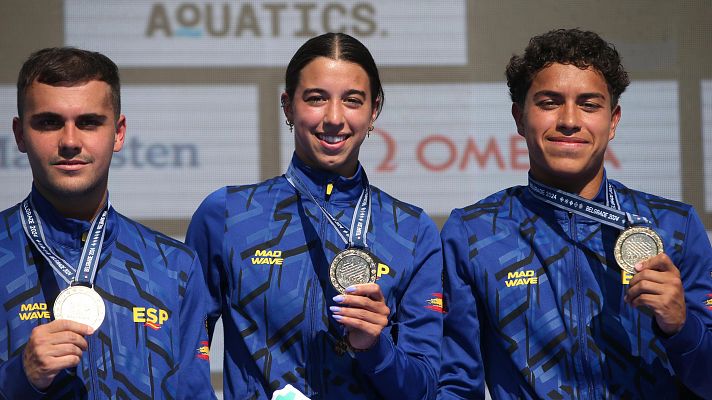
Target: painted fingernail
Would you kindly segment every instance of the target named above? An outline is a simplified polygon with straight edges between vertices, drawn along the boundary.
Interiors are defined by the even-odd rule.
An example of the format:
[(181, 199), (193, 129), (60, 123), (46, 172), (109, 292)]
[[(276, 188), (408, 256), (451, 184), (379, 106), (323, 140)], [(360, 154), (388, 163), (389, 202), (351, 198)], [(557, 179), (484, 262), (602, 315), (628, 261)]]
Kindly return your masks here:
[(340, 315), (332, 315), (333, 318), (338, 321), (342, 319), (343, 317)]
[(357, 289), (357, 287), (355, 286), (350, 286), (345, 289), (346, 294), (347, 293), (352, 293), (356, 291)]
[(337, 313), (341, 312), (341, 307), (335, 306), (330, 306), (329, 308), (333, 313)]
[(345, 300), (345, 296), (341, 295), (338, 295), (333, 297), (333, 301), (339, 303), (343, 302)]

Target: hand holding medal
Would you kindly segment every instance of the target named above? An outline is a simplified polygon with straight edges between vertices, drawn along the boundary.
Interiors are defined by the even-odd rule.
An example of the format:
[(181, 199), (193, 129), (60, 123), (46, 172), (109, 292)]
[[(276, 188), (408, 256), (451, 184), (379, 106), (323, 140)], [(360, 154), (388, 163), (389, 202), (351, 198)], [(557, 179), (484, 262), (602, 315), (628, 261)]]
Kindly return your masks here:
[(345, 294), (335, 296), (333, 300), (339, 305), (330, 307), (334, 319), (347, 328), (348, 334), (344, 339), (350, 348), (357, 351), (366, 350), (376, 344), (383, 329), (388, 323), (388, 317), (391, 309), (385, 304), (385, 299), (379, 285), (372, 283), (359, 285), (351, 286), (345, 289)]
[(614, 256), (621, 269), (633, 275), (624, 300), (635, 307), (647, 306), (654, 314), (657, 325), (663, 333), (670, 336), (680, 331), (686, 320), (686, 309), (683, 289), (679, 271), (666, 254), (660, 236), (648, 226), (649, 222), (646, 218), (621, 211), (615, 188), (610, 183), (606, 183), (607, 191), (606, 205), (599, 204), (576, 195), (543, 185), (530, 177), (529, 182), (530, 193), (535, 197), (547, 203), (572, 213), (578, 214), (622, 230), (614, 246)]
[(340, 294), (332, 298), (339, 306), (330, 306), (334, 319), (347, 328), (349, 334), (342, 340), (353, 350), (365, 350), (373, 346), (377, 341), (383, 328), (387, 325), (390, 311), (386, 305), (382, 291), (375, 282), (377, 274), (375, 260), (367, 250), (367, 236), (371, 213), (371, 189), (364, 174), (364, 186), (353, 214), (350, 228), (345, 226), (335, 218), (319, 203), (300, 180), (291, 165), (285, 175), (289, 183), (299, 192), (306, 195), (314, 202), (348, 248), (338, 253), (330, 265), (329, 274), (331, 283)]
[(664, 334), (671, 336), (680, 331), (686, 320), (686, 307), (683, 288), (679, 270), (665, 253), (663, 253), (635, 264), (635, 269), (637, 273), (630, 281), (625, 300), (635, 307), (648, 307), (654, 314), (657, 325)]
[(77, 366), (81, 360), (82, 354), (87, 348), (87, 342), (84, 337), (93, 333), (94, 329), (89, 326), (68, 320), (56, 320), (49, 323), (40, 325), (33, 329), (22, 356), (23, 367), (28, 380), (36, 389), (43, 390), (49, 387), (56, 375), (64, 369)]

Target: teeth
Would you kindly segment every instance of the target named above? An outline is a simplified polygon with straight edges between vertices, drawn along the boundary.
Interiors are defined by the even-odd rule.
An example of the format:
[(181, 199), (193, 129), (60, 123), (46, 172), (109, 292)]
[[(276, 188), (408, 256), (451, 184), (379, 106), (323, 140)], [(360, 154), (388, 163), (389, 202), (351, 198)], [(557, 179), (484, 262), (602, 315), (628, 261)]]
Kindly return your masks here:
[(321, 135), (317, 135), (317, 137), (321, 140), (328, 142), (326, 143), (334, 144), (339, 143), (345, 140), (346, 140), (347, 136), (341, 136)]

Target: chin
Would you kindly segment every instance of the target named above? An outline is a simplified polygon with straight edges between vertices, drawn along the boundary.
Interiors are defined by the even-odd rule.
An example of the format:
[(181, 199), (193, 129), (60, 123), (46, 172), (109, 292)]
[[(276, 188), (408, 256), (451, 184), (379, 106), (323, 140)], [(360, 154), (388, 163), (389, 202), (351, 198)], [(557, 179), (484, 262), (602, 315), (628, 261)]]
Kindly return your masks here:
[(85, 196), (91, 193), (97, 189), (98, 185), (94, 184), (74, 183), (67, 184), (57, 184), (49, 185), (49, 189), (56, 195), (64, 197), (72, 198), (81, 197)]

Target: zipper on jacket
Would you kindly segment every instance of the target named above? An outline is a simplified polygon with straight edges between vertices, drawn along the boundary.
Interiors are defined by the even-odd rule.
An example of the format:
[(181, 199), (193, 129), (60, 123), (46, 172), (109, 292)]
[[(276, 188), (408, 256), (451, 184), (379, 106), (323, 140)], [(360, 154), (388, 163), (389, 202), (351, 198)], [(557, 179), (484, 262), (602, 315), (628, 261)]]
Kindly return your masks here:
[(93, 398), (97, 400), (99, 399), (98, 395), (99, 387), (96, 370), (95, 360), (93, 348), (96, 347), (92, 345), (94, 341), (94, 333), (87, 338), (87, 353), (89, 361), (89, 375), (90, 389)]
[[(313, 340), (319, 328), (319, 324), (321, 320), (321, 310), (318, 306), (319, 295), (321, 288), (319, 281), (319, 276), (315, 272), (316, 280), (310, 289), (309, 309), (309, 333), (310, 343), (314, 344), (309, 348), (311, 363), (312, 380), (315, 384), (312, 388), (311, 398), (323, 398), (324, 384), (323, 379), (322, 366), (323, 362), (322, 357), (322, 352), (319, 348), (319, 343)], [(327, 234), (327, 230), (330, 226), (327, 221), (325, 216), (322, 214), (319, 221), (319, 235), (325, 244)], [(333, 182), (327, 182), (324, 191), (325, 195), (323, 204), (320, 205), (328, 211), (328, 204), (333, 188)], [(323, 299), (325, 303), (329, 299)]]
[[(580, 266), (578, 262), (578, 249), (574, 247), (573, 255), (576, 278), (576, 294), (578, 313), (577, 318), (579, 347), (583, 358), (583, 371), (589, 398), (595, 399), (595, 389), (593, 385), (592, 373), (590, 370), (586, 336), (586, 325), (584, 313), (584, 302), (585, 296), (583, 292), (583, 287)], [(570, 235), (574, 243), (578, 243), (575, 219), (574, 213), (568, 212), (569, 220)]]

